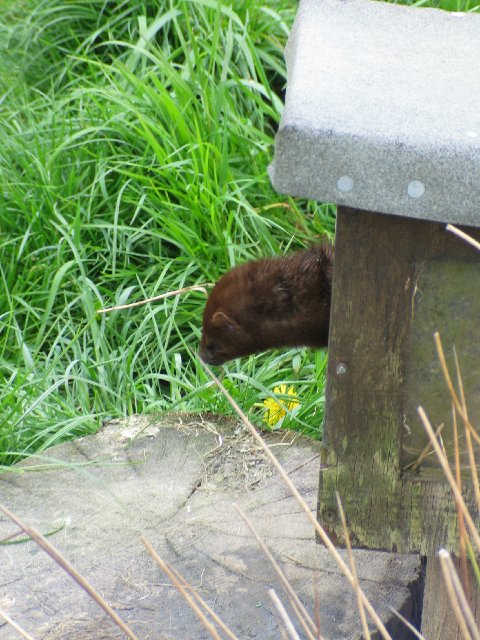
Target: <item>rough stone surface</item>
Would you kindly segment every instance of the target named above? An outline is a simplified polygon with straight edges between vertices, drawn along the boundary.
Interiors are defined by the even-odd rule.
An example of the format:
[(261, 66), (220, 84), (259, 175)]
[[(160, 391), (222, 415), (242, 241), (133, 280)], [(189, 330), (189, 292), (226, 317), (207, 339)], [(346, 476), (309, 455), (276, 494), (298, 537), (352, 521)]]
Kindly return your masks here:
[(275, 157), (271, 172), (274, 186), (280, 192), (358, 208), (424, 219), (480, 226), (480, 15), (451, 13), (433, 9), (408, 7), (368, 0), (302, 0), (287, 48), (288, 79), (285, 106), (276, 142)]
[[(174, 415), (157, 420), (142, 418), (110, 422), (100, 433), (49, 449), (44, 460), (30, 460), (0, 475), (0, 502), (43, 533), (92, 584), (140, 638), (177, 639), (211, 637), (139, 542), (139, 534), (144, 534), (162, 558), (176, 567), (240, 638), (281, 638), (267, 591), (272, 585), (285, 602), (285, 596), (272, 568), (232, 506), (237, 501), (247, 512), (307, 607), (313, 613), (316, 581), (323, 638), (359, 638), (360, 625), (354, 595), (328, 552), (314, 541), (313, 529), (277, 475), (273, 472), (263, 453), (239, 424), (210, 416)], [(31, 541), (12, 539), (0, 545), (0, 607), (37, 640), (99, 640), (125, 637), (76, 583), (54, 561)], [(356, 550), (356, 561), (362, 585), (384, 621), (393, 617), (388, 607), (405, 610), (409, 606), (409, 591), (419, 578), (419, 558)], [(308, 502), (315, 508), (318, 480), (319, 444), (293, 433), (270, 435), (267, 440)], [(12, 522), (0, 514), (0, 541), (18, 530)], [(19, 637), (13, 629), (0, 621), (0, 640), (12, 640)]]

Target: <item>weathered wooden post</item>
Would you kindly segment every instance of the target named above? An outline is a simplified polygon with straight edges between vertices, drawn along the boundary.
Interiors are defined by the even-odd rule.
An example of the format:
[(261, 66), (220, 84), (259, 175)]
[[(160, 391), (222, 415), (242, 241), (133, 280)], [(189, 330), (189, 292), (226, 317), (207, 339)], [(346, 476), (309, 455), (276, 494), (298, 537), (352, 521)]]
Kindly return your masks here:
[[(334, 492), (339, 491), (346, 512), (351, 538), (357, 546), (420, 553), (427, 556), (427, 580), (422, 628), (428, 638), (451, 640), (456, 637), (434, 556), (440, 546), (457, 552), (457, 521), (454, 501), (435, 456), (428, 456), (414, 472), (412, 467), (428, 441), (416, 409), (422, 404), (435, 427), (444, 422), (443, 443), (453, 461), (451, 401), (442, 376), (432, 335), (439, 330), (447, 354), (455, 344), (461, 366), (471, 422), (480, 425), (480, 253), (447, 231), (446, 222), (461, 225), (471, 236), (480, 237), (480, 16), (360, 0), (302, 0), (287, 48), (288, 81), (285, 108), (276, 142), (272, 179), (277, 191), (338, 204), (325, 428), (324, 433), (326, 469), (320, 475), (318, 518), (334, 538), (343, 543)], [(464, 445), (462, 449), (463, 479), (471, 479)], [(465, 486), (466, 499), (476, 516), (472, 492)]]

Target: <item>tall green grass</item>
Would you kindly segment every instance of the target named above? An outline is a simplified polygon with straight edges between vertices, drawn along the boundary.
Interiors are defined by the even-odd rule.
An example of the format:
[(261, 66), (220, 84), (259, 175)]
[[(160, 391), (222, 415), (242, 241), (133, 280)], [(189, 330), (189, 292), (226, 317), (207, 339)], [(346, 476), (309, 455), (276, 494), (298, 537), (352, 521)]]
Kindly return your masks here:
[[(205, 297), (198, 291), (133, 310), (96, 315), (97, 308), (140, 299), (192, 284), (215, 281), (221, 273), (240, 261), (301, 246), (334, 229), (333, 208), (279, 197), (272, 189), (266, 172), (280, 115), (285, 72), (282, 53), (296, 7), (291, 2), (222, 2), (203, 0), (178, 2), (27, 0), (2, 6), (1, 49), (0, 190), (0, 462), (5, 463), (64, 439), (97, 428), (103, 418), (136, 412), (179, 411), (230, 411), (212, 388), (195, 356)], [(244, 407), (262, 416), (261, 401), (282, 381), (296, 384), (302, 407), (289, 421), (318, 432), (322, 411), (316, 396), (324, 381), (325, 355), (291, 352), (251, 358), (227, 367), (227, 383)]]
[[(108, 416), (165, 411), (231, 411), (211, 386), (195, 356), (205, 298), (198, 291), (132, 310), (97, 315), (97, 308), (136, 300), (188, 285), (213, 281), (237, 262), (298, 248), (334, 230), (334, 207), (278, 196), (271, 187), (266, 170), (273, 153), (273, 137), (280, 118), (286, 75), (282, 52), (298, 5), (290, 0), (122, 0), (3, 0), (0, 13), (0, 465), (73, 436), (93, 430)], [(282, 381), (295, 386), (301, 404), (283, 424), (319, 434), (325, 367), (325, 353), (289, 351), (242, 359), (225, 367), (225, 382), (238, 401), (261, 423), (263, 401)]]

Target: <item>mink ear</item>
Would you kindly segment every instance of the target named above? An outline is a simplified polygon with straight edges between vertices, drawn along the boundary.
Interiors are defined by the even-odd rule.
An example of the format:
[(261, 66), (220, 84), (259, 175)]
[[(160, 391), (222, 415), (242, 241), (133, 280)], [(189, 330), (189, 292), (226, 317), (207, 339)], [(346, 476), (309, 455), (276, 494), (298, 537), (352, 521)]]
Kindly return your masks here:
[(212, 317), (212, 324), (219, 328), (223, 329), (227, 331), (231, 332), (235, 331), (238, 325), (235, 321), (222, 311), (216, 311)]

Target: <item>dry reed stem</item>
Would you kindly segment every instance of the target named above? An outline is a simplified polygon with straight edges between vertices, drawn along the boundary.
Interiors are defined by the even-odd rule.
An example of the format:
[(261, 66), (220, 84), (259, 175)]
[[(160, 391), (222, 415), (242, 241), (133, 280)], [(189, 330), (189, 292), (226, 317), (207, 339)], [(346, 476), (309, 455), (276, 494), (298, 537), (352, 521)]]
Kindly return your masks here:
[(317, 640), (322, 640), (321, 635), (321, 626), (320, 605), (320, 601), (318, 579), (318, 575), (315, 569), (314, 571), (314, 604), (315, 624), (318, 631), (317, 636)]
[[(316, 519), (308, 505), (292, 482), (283, 468), (250, 421), (242, 410), (212, 371), (207, 364), (201, 361), (205, 369), (221, 392), (235, 411), (243, 423), (266, 454), (272, 464), (288, 487), (291, 493), (303, 510), (319, 535), (322, 541), (336, 561), (338, 565), (352, 586), (354, 585), (353, 577), (347, 565), (343, 560), (324, 529)], [(359, 588), (359, 593), (363, 603), (368, 612), (381, 634), (384, 640), (393, 640), (361, 588)]]
[(437, 438), (437, 440), (442, 451), (446, 458), (447, 455), (443, 440), (441, 434), (439, 434)]
[(433, 429), (423, 408), (418, 406), (418, 412), (425, 429), (433, 445), (440, 463), (449, 483), (455, 498), (469, 529), (470, 534), (476, 545), (478, 552), (480, 552), (480, 536), (473, 520), (466, 506), (460, 489), (457, 485), (450, 468), (448, 461), (434, 435)]
[[(456, 421), (456, 414), (455, 409), (460, 413), (464, 425), (466, 442), (477, 510), (480, 510), (480, 490), (475, 457), (473, 449), (472, 436), (479, 442), (478, 436), (468, 418), (463, 382), (457, 353), (454, 346), (453, 350), (460, 400), (455, 392), (447, 366), (440, 337), (437, 331), (435, 334), (435, 339), (437, 350), (444, 376), (452, 398), (453, 404), (454, 435), (455, 447), (455, 463), (458, 470), (456, 474), (456, 481), (460, 492), (461, 490), (461, 481), (458, 440), (458, 431)], [(456, 499), (457, 518), (459, 523), (459, 534), (460, 568), (462, 578), (462, 582), (468, 594), (470, 594), (470, 587), (468, 573), (466, 551), (467, 537), (465, 529), (465, 519), (461, 516), (462, 510)], [(458, 404), (461, 406), (461, 410), (458, 411)]]
[(478, 563), (479, 559), (475, 552), (471, 543), (470, 539), (467, 538), (466, 544), (467, 552), (467, 556), (470, 562), (470, 566), (473, 574), (473, 578), (476, 584), (480, 586), (480, 569)]
[(238, 504), (233, 504), (234, 507), (252, 533), (265, 556), (268, 558), (288, 595), (290, 602), (309, 640), (315, 640), (315, 636), (319, 639), (318, 630), (313, 621), (298, 597), (284, 573), (270, 552), (268, 548), (256, 530), (252, 522)]
[(282, 603), (279, 598), (274, 589), (269, 589), (268, 593), (271, 599), (280, 618), (284, 625), (288, 635), (291, 640), (300, 640), (292, 622), (289, 617)]
[(280, 626), (280, 619), (276, 615), (277, 624), (279, 632), (281, 636), (280, 640), (289, 640), (286, 630)]
[(480, 243), (472, 237), (459, 229), (453, 225), (449, 224), (446, 226), (446, 230), (451, 232), (465, 241), (480, 251)]
[[(470, 587), (468, 575), (468, 571), (466, 551), (466, 531), (465, 522), (460, 508), (455, 499), (459, 532), (460, 569), (461, 573), (462, 583), (468, 595), (470, 594)], [(458, 432), (455, 407), (452, 401), (452, 415), (454, 434), (454, 448), (455, 470), (455, 477), (457, 485), (461, 490), (462, 484), (461, 476), (460, 457), (458, 439)]]
[(445, 380), (456, 409), (459, 414), (462, 418), (466, 427), (479, 445), (480, 443), (480, 437), (465, 414), (453, 385), (446, 363), (444, 352), (439, 333), (437, 331), (434, 336), (438, 355)]
[(463, 618), (462, 613), (455, 595), (455, 593), (448, 570), (445, 569), (443, 563), (441, 563), (441, 568), (450, 606), (453, 611), (460, 633), (464, 640), (473, 640), (470, 634)]
[(206, 284), (188, 286), (177, 290), (171, 291), (146, 299), (131, 303), (108, 308), (98, 309), (97, 313), (101, 314), (119, 310), (127, 309), (144, 305), (153, 302), (192, 291), (199, 291), (207, 295), (206, 287), (211, 287), (214, 285), (210, 283), (204, 283)]
[[(464, 420), (466, 441), (469, 459), (472, 480), (477, 509), (480, 511), (480, 490), (475, 458), (470, 432)], [(453, 348), (458, 386), (460, 394), (460, 399), (464, 413), (468, 421), (468, 414), (466, 404), (463, 381), (460, 369), (457, 353), (455, 347)]]
[(426, 640), (424, 636), (401, 614), (397, 611), (391, 607), (389, 607), (390, 611), (401, 620), (414, 635), (420, 640)]
[(444, 549), (440, 549), (438, 556), (450, 601), (458, 624), (463, 636), (467, 640), (480, 640), (480, 633), (477, 626), (459, 579), (454, 567), (451, 557), (448, 551)]
[[(150, 555), (168, 577), (172, 583), (182, 595), (214, 640), (221, 640), (221, 639), (214, 625), (208, 620), (203, 612), (170, 568), (160, 557), (155, 551), (149, 541), (144, 536), (140, 536), (140, 540), (147, 550)], [(181, 579), (185, 582), (183, 578)]]
[[(434, 452), (431, 443), (429, 441), (417, 458), (413, 463), (411, 463), (405, 467), (405, 471), (409, 471), (413, 473), (421, 464), (425, 458)], [(438, 439), (444, 427), (444, 423), (440, 424), (435, 433), (435, 437)]]
[(358, 608), (360, 616), (364, 637), (365, 640), (371, 640), (370, 631), (369, 631), (362, 600), (359, 594), (359, 584), (355, 560), (353, 555), (349, 533), (344, 512), (339, 493), (336, 492), (337, 503), (343, 529), (349, 559), (350, 567), (354, 581), (354, 590), (356, 595)]
[(273, 203), (260, 207), (254, 208), (255, 213), (260, 213), (264, 211), (266, 211), (277, 208), (283, 208), (288, 209), (294, 211), (293, 207), (288, 203), (286, 202), (275, 202), (277, 203)]
[(94, 588), (56, 548), (39, 532), (34, 528), (24, 523), (4, 505), (0, 504), (0, 510), (10, 519), (16, 524), (40, 546), (78, 585), (84, 589), (87, 593), (107, 614), (124, 633), (130, 638), (134, 640), (138, 640), (137, 636), (134, 634), (118, 615)]
[(189, 591), (206, 611), (221, 628), (226, 634), (230, 640), (239, 640), (236, 636), (203, 599), (197, 592), (176, 569), (172, 565), (169, 568), (183, 587)]
[(7, 624), (8, 624), (18, 632), (21, 636), (27, 640), (36, 640), (32, 636), (21, 628), (7, 613), (0, 609), (0, 618), (3, 618)]

